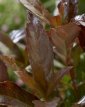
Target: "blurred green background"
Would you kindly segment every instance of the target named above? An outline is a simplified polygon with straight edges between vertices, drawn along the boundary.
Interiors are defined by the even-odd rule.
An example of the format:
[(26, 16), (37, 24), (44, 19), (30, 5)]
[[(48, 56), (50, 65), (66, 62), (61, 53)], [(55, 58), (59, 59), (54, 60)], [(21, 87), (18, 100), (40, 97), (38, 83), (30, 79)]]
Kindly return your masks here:
[[(25, 9), (23, 7), (18, 1), (19, 0), (0, 0), (0, 30), (2, 31), (9, 32), (15, 29), (19, 29), (23, 27), (25, 23), (26, 15)], [(55, 1), (56, 0), (41, 0), (44, 4), (45, 7), (48, 8), (49, 12), (50, 10), (51, 12), (52, 13), (55, 7), (54, 5)]]

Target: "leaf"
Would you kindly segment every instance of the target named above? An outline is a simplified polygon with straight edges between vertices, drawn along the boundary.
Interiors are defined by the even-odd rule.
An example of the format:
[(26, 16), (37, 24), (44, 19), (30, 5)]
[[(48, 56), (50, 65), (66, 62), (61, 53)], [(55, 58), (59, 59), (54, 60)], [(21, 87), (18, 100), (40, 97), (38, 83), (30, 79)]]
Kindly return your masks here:
[(6, 46), (16, 55), (16, 59), (22, 62), (24, 62), (24, 57), (20, 50), (18, 46), (12, 42), (12, 40), (8, 37), (9, 36), (4, 33), (0, 32), (0, 41)]
[(53, 91), (56, 87), (58, 83), (64, 75), (68, 73), (68, 71), (69, 73), (72, 68), (73, 70), (73, 67), (71, 66), (68, 67), (61, 70), (56, 73), (54, 73), (54, 75), (49, 83), (48, 87), (47, 96), (48, 98), (50, 94), (52, 94)]
[(80, 45), (85, 52), (85, 14), (81, 14), (83, 15), (79, 15), (74, 18), (73, 22), (74, 22), (81, 27), (81, 31), (78, 37), (79, 39)]
[(47, 88), (47, 79), (49, 79), (51, 72), (52, 65), (53, 61), (53, 52), (51, 44), (47, 35), (47, 34), (43, 28), (42, 23), (41, 25), (41, 20), (40, 20), (35, 16), (29, 13), (29, 17), (28, 17), (30, 21), (31, 22), (27, 24), (26, 29), (26, 42), (29, 55), (31, 67), (32, 67), (33, 74), (34, 78), (41, 88), (42, 87), (46, 92)]
[(68, 23), (71, 19), (77, 15), (78, 11), (78, 0), (61, 0), (59, 4), (58, 3), (58, 7), (59, 11), (64, 23)]
[(43, 6), (39, 1), (40, 0), (20, 0), (21, 3), (27, 8), (29, 12), (33, 14), (42, 20), (49, 24), (49, 22), (47, 18), (49, 17), (49, 13)]
[(50, 29), (50, 32), (48, 32), (49, 34), (48, 35), (50, 38), (53, 44), (54, 48), (54, 52), (64, 63), (66, 59), (66, 47), (64, 42), (59, 36), (57, 33), (56, 29)]
[(25, 30), (24, 29), (20, 29), (18, 30), (14, 30), (10, 33), (10, 37), (13, 42), (13, 43), (17, 43), (21, 40), (25, 41), (24, 40), (25, 36)]
[(53, 16), (49, 18), (49, 19), (51, 26), (55, 27), (55, 28), (61, 25), (62, 23), (60, 15), (56, 15), (58, 16)]
[(18, 67), (14, 58), (6, 56), (0, 55), (0, 59), (1, 59), (7, 64), (12, 67), (15, 71), (15, 75), (16, 73), (17, 75), (28, 87), (29, 88), (31, 89), (32, 93), (33, 93), (37, 96), (40, 97), (41, 93), (38, 86), (37, 85), (32, 76), (33, 75), (29, 75), (31, 74), (27, 73), (25, 69)]
[(61, 58), (64, 63), (66, 62), (67, 54), (68, 56), (67, 50), (71, 48), (73, 43), (80, 32), (80, 30), (81, 30), (79, 26), (74, 23), (68, 23), (68, 24), (58, 27), (55, 29), (50, 29), (50, 33), (49, 36), (52, 42), (55, 47), (55, 53)]
[(32, 102), (36, 105), (33, 107), (57, 107), (57, 106), (59, 102), (59, 98), (55, 98), (51, 101), (46, 101), (48, 102), (44, 101), (42, 101), (36, 100)]
[[(16, 99), (22, 102), (27, 104), (28, 105), (33, 106), (32, 101), (38, 98), (35, 97), (35, 96), (22, 89), (15, 84), (11, 82), (7, 81), (8, 82), (4, 82), (0, 83), (0, 95), (5, 96), (11, 97), (12, 99)], [(9, 101), (9, 103), (10, 103), (10, 102)]]
[(1, 59), (0, 62), (0, 82), (6, 81), (9, 80), (8, 73), (7, 72), (7, 68), (5, 64)]

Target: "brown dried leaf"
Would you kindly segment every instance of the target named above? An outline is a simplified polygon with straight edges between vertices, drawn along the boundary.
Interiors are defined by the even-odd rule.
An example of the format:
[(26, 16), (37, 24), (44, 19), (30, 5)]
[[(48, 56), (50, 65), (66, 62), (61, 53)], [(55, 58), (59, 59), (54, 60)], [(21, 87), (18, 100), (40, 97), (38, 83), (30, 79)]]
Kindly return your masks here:
[(53, 53), (51, 45), (48, 37), (47, 34), (43, 28), (43, 27), (39, 19), (33, 15), (29, 13), (29, 17), (28, 17), (30, 21), (31, 22), (27, 24), (26, 31), (27, 34), (26, 35), (27, 48), (28, 50), (30, 61), (30, 65), (31, 63), (34, 78), (37, 82), (42, 88), (43, 90), (43, 87), (45, 91), (47, 88), (47, 84), (46, 80), (49, 78), (51, 71), (53, 60)]
[[(2, 96), (8, 96), (8, 97), (11, 97), (12, 99), (16, 99), (24, 103), (26, 103), (27, 105), (33, 106), (32, 102), (34, 100), (37, 99), (35, 96), (22, 89), (15, 84), (11, 82), (8, 81), (7, 82), (2, 82), (2, 83), (0, 83), (0, 95), (2, 95)], [(10, 101), (9, 103), (11, 103)], [(1, 101), (1, 100), (0, 101)], [(0, 102), (1, 103), (1, 102)]]

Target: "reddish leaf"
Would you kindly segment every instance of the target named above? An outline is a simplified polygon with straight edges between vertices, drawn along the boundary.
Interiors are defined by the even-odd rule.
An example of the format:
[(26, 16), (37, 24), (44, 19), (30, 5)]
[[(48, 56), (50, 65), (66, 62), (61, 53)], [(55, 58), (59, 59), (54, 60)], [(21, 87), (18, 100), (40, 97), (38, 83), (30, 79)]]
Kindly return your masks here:
[[(4, 82), (0, 83), (0, 95), (5, 96), (11, 97), (12, 99), (16, 99), (22, 102), (27, 104), (28, 105), (33, 106), (32, 101), (38, 98), (35, 97), (35, 96), (22, 89), (15, 84), (11, 82), (7, 81), (8, 82)], [(10, 103), (10, 102), (9, 101), (9, 103)]]
[(51, 45), (48, 37), (47, 34), (43, 28), (43, 27), (39, 19), (31, 14), (29, 12), (29, 17), (28, 17), (30, 21), (31, 22), (27, 24), (26, 31), (27, 34), (26, 37), (27, 46), (30, 60), (30, 65), (31, 63), (34, 78), (40, 86), (46, 90), (47, 88), (46, 78), (47, 79), (48, 79), (50, 75), (53, 61), (53, 54)]
[(63, 19), (64, 23), (66, 23), (70, 21), (73, 17), (77, 15), (78, 11), (78, 0), (61, 0), (61, 1), (58, 6), (59, 11), (61, 16)]
[(49, 34), (47, 35), (49, 35), (52, 42), (54, 46), (55, 46), (54, 51), (59, 58), (62, 59), (63, 62), (65, 62), (66, 58), (65, 59), (66, 55), (66, 47), (64, 42), (59, 36), (57, 33), (56, 29), (51, 29)]
[(61, 25), (62, 23), (60, 15), (56, 16), (53, 16), (49, 18), (49, 19), (51, 26), (55, 27), (56, 29), (56, 27)]
[(55, 49), (56, 54), (65, 62), (67, 57), (67, 51), (73, 43), (75, 39), (78, 35), (80, 32), (80, 26), (79, 28), (76, 24), (72, 23), (68, 23), (70, 24), (67, 24), (57, 28), (58, 29), (52, 29), (50, 30), (50, 34), (49, 35), (52, 41), (52, 42), (56, 48)]
[(7, 68), (5, 64), (1, 59), (0, 61), (0, 82), (6, 81), (10, 78), (8, 78)]

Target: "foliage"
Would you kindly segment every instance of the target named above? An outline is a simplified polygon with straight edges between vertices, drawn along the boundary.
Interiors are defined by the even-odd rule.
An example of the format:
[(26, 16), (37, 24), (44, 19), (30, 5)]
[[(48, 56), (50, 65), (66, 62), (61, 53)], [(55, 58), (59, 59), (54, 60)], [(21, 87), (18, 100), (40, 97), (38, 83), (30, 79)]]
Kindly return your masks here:
[[(23, 39), (24, 43), (19, 41), (15, 43), (4, 33), (0, 32), (0, 41), (7, 47), (8, 47), (11, 52), (10, 55), (5, 55), (1, 50), (0, 53), (0, 104), (1, 106), (26, 107), (79, 107), (84, 107), (85, 105), (85, 96), (84, 98), (85, 92), (85, 52), (85, 14), (79, 15), (77, 14), (81, 14), (81, 10), (78, 10), (79, 5), (80, 7), (81, 2), (77, 0), (61, 0), (58, 5), (59, 14), (56, 16), (52, 16), (49, 12), (42, 4), (39, 0), (20, 0), (21, 4), (27, 9), (27, 18), (25, 32), (25, 40)], [(22, 80), (26, 87), (21, 89), (21, 85), (10, 81), (8, 72), (7, 68), (11, 68), (10, 67), (14, 70), (12, 70), (18, 77), (18, 78)], [(22, 44), (26, 47), (25, 48), (19, 47), (18, 43)], [(26, 70), (27, 66), (31, 66), (31, 69)], [(23, 38), (16, 37), (16, 38), (20, 40)], [(60, 64), (62, 66), (57, 66)]]

